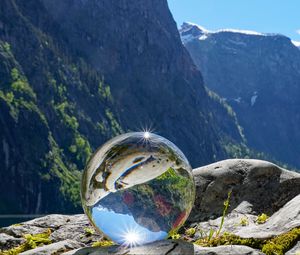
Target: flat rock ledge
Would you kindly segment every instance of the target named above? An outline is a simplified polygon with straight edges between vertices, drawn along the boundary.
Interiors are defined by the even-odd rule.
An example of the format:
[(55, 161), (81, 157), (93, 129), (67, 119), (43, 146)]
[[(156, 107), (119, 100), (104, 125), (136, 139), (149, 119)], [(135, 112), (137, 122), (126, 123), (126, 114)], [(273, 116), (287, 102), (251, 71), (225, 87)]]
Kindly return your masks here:
[(113, 246), (106, 248), (85, 248), (67, 252), (63, 255), (97, 255), (112, 254), (121, 255), (125, 254), (132, 255), (155, 255), (159, 254), (164, 255), (170, 254), (175, 255), (181, 255), (185, 254), (189, 255), (192, 254), (205, 255), (209, 254), (211, 255), (218, 254), (231, 255), (229, 254), (250, 255), (256, 255), (263, 254), (258, 251), (253, 249), (246, 246), (233, 246), (211, 247), (207, 248), (196, 245), (186, 242), (182, 241), (168, 240), (164, 240), (139, 247), (127, 248), (122, 247), (118, 246)]
[[(51, 254), (80, 255), (91, 254), (95, 255), (108, 254), (190, 254), (218, 254), (222, 255), (233, 254), (265, 254), (260, 251), (247, 246), (237, 245), (226, 245), (214, 247), (203, 247), (192, 243), (204, 235), (208, 235), (211, 229), (217, 231), (221, 225), (224, 202), (229, 191), (231, 191), (230, 206), (220, 233), (227, 232), (243, 238), (253, 238), (261, 240), (269, 239), (288, 232), (293, 229), (300, 227), (300, 174), (283, 169), (269, 162), (257, 160), (245, 160), (233, 159), (219, 162), (193, 170), (197, 191), (195, 205), (186, 226), (182, 229), (181, 240), (165, 240), (137, 247), (128, 248), (115, 245), (106, 247), (91, 247), (94, 243), (103, 239), (102, 235), (94, 231), (86, 216), (82, 214), (74, 215), (62, 215), (56, 214), (50, 215), (0, 229), (0, 255), (10, 249), (18, 247), (26, 242), (25, 234), (35, 235), (48, 232), (47, 243), (21, 253), (25, 255), (46, 255)], [(294, 245), (284, 254), (291, 255), (300, 255), (300, 235)], [(271, 216), (264, 222), (258, 225), (258, 216), (263, 213)], [(196, 232), (191, 236), (184, 233), (184, 229), (193, 228)]]

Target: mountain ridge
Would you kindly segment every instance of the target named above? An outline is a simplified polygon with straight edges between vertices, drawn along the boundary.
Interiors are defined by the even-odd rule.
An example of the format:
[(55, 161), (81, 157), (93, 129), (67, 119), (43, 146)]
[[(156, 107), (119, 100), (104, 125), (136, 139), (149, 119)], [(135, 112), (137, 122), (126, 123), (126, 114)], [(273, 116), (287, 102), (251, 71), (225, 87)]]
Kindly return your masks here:
[[(183, 38), (185, 34), (191, 34), (191, 33), (195, 35), (195, 38), (190, 38), (192, 39), (196, 39), (197, 32), (198, 30), (198, 34), (203, 35), (207, 34), (207, 35), (211, 34), (224, 33), (234, 33), (243, 35), (264, 36), (273, 36), (284, 37), (290, 39), (293, 44), (298, 47), (297, 44), (299, 44), (300, 42), (294, 41), (288, 37), (283, 34), (279, 33), (265, 33), (259, 32), (252, 30), (236, 29), (232, 28), (228, 28), (213, 30), (209, 30), (197, 24), (190, 22), (183, 22), (183, 23), (179, 29), (180, 35), (181, 33), (181, 38)], [(199, 38), (198, 38), (198, 39), (202, 40)]]
[[(237, 113), (237, 118), (243, 129), (250, 147), (269, 154), (279, 160), (299, 168), (300, 162), (298, 157), (300, 136), (297, 126), (299, 125), (299, 112), (297, 108), (300, 104), (296, 95), (299, 94), (300, 66), (300, 51), (288, 37), (276, 34), (262, 35), (228, 32), (207, 33), (203, 35), (195, 33), (200, 27), (186, 24), (180, 32), (184, 43), (195, 63), (202, 72), (205, 85), (220, 95), (233, 109)], [(190, 40), (183, 39), (190, 36)]]

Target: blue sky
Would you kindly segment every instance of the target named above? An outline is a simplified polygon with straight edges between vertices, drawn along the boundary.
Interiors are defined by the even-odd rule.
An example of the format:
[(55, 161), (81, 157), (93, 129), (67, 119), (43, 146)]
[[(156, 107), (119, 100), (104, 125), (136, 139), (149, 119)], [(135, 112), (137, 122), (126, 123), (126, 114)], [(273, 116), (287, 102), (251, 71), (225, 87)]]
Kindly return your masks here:
[(224, 28), (229, 28), (247, 30), (252, 30), (264, 33), (278, 33), (283, 34), (289, 37), (293, 40), (300, 41), (300, 0), (168, 0), (169, 6), (175, 20), (179, 26), (185, 21), (193, 22), (206, 28), (209, 30), (216, 30)]

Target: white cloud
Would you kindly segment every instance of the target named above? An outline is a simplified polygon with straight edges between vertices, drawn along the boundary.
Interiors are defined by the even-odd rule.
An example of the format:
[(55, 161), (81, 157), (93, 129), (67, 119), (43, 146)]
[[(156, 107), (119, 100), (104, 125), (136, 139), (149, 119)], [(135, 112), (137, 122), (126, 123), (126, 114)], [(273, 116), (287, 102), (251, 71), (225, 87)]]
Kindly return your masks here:
[(297, 32), (296, 33), (300, 35), (300, 29), (299, 29), (295, 31)]

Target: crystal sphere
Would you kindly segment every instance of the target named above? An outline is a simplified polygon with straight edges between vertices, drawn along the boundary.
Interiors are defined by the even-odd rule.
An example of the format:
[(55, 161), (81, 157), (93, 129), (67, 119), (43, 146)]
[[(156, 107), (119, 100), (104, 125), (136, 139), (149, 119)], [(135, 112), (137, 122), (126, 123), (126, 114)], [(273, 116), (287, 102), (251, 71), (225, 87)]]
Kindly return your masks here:
[(96, 229), (118, 244), (131, 246), (144, 244), (163, 239), (174, 233), (183, 225), (191, 210), (195, 199), (195, 187), (190, 164), (182, 152), (172, 143), (163, 137), (147, 132), (135, 132), (118, 136), (109, 141), (97, 150), (88, 163), (83, 173), (81, 188), (82, 205), (87, 216)]

